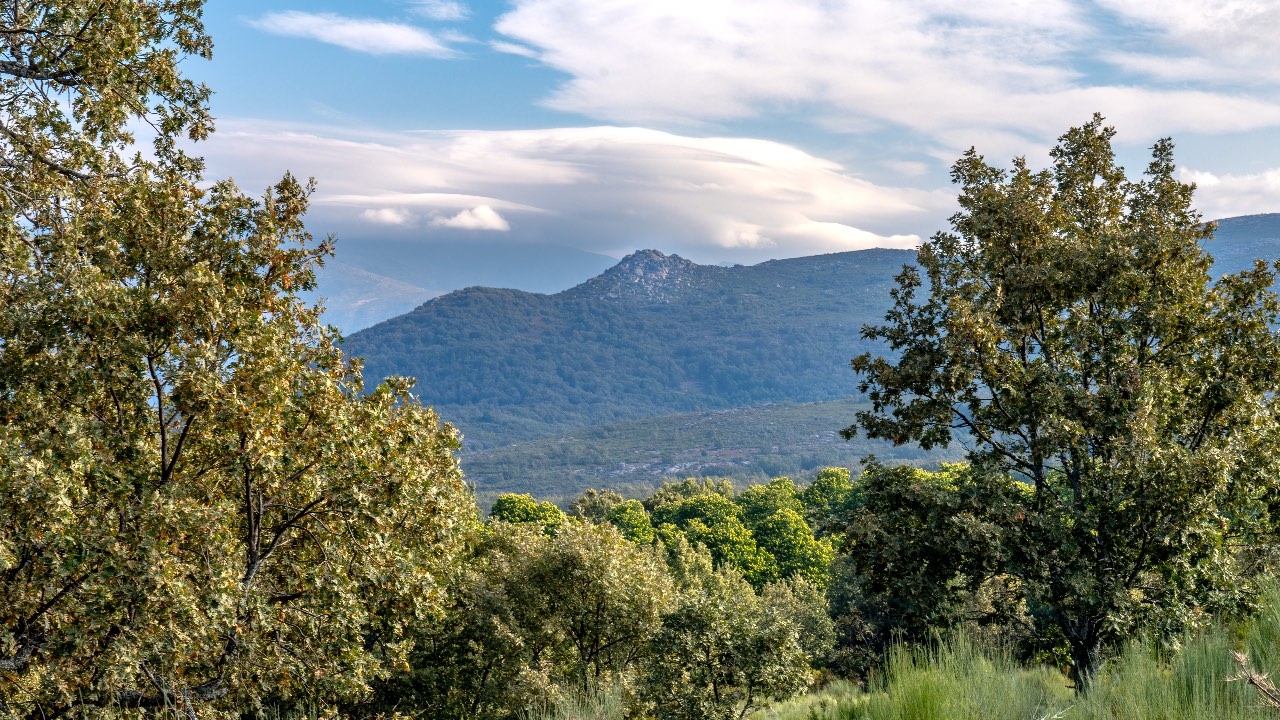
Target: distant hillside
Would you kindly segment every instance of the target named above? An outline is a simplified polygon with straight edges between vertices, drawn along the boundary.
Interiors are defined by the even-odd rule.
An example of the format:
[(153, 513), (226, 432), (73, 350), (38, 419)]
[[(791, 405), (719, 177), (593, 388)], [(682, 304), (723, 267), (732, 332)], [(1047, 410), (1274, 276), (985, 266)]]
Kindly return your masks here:
[(395, 373), (418, 377), (420, 396), (462, 429), (472, 450), (550, 435), (566, 429), (678, 413), (785, 402), (808, 402), (845, 398), (856, 391), (848, 360), (869, 347), (857, 335), (862, 323), (884, 315), (893, 276), (915, 256), (910, 250), (870, 250), (768, 262), (748, 267), (704, 266), (654, 251), (638, 251), (598, 277), (555, 296), (476, 287), (441, 296), (408, 313), (350, 336), (348, 352), (366, 358), (366, 374), (373, 379)]
[(657, 486), (660, 478), (696, 476), (731, 477), (741, 486), (784, 475), (799, 481), (808, 481), (822, 467), (857, 467), (865, 456), (873, 454), (883, 462), (932, 466), (941, 461), (961, 461), (964, 452), (958, 445), (926, 453), (912, 445), (898, 446), (861, 437), (846, 443), (838, 433), (866, 403), (848, 399), (813, 403), (787, 403), (671, 415), (577, 429), (561, 434), (464, 454), (462, 464), (465, 475), (479, 486), (479, 500), (485, 507), (501, 492), (526, 492), (564, 504), (576, 498), (583, 488), (606, 486), (636, 497), (648, 496)]
[[(438, 297), (411, 312), (350, 336), (347, 351), (365, 357), (367, 378), (404, 374), (419, 377), (418, 394), (465, 433), (463, 467), (484, 498), (500, 491), (535, 491), (542, 496), (568, 498), (587, 486), (612, 485), (643, 492), (664, 475), (723, 474), (744, 480), (782, 473), (804, 473), (821, 464), (852, 465), (865, 454), (926, 463), (960, 455), (957, 448), (927, 456), (883, 443), (844, 443), (834, 433), (851, 422), (858, 397), (849, 358), (874, 348), (858, 338), (862, 324), (880, 322), (889, 306), (893, 277), (915, 257), (912, 251), (872, 250), (775, 261), (748, 267), (705, 266), (648, 249), (633, 254), (598, 276), (553, 296), (475, 286)], [(1280, 214), (1220, 220), (1217, 239), (1209, 245), (1218, 273), (1239, 270), (1258, 257), (1280, 258)]]
[(345, 332), (351, 332), (409, 311), (441, 293), (368, 271), (362, 268), (330, 259), (317, 272), (318, 289), (307, 296), (309, 302), (321, 301), (325, 304), (324, 323), (335, 325)]
[(1218, 225), (1214, 240), (1209, 243), (1206, 249), (1215, 259), (1215, 270), (1220, 273), (1234, 271), (1244, 268), (1256, 259), (1267, 259), (1272, 261), (1280, 259), (1280, 213), (1273, 213), (1227, 218), (1216, 221)]

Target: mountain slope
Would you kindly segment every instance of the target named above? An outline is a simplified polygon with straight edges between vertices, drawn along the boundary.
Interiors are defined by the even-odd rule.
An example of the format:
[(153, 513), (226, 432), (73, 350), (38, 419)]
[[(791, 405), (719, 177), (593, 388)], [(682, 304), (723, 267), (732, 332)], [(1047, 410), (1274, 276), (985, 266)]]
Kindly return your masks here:
[(855, 398), (812, 403), (785, 403), (671, 415), (575, 429), (562, 434), (463, 454), (462, 467), (467, 477), (477, 484), (479, 500), (485, 507), (502, 492), (527, 492), (565, 505), (588, 487), (606, 486), (640, 498), (651, 494), (663, 477), (711, 476), (732, 478), (740, 484), (758, 483), (783, 474), (799, 481), (810, 479), (821, 467), (857, 467), (863, 458), (872, 453), (882, 462), (932, 466), (942, 461), (960, 461), (964, 450), (956, 443), (949, 448), (926, 452), (913, 445), (898, 445), (859, 437), (846, 442), (837, 434), (866, 403)]
[(329, 260), (317, 272), (317, 290), (307, 293), (304, 298), (309, 302), (321, 301), (325, 304), (324, 322), (335, 325), (348, 332), (367, 327), (387, 318), (405, 313), (432, 298), (442, 294), (345, 263)]
[[(655, 251), (640, 251), (588, 281), (554, 295), (474, 287), (441, 296), (408, 313), (349, 337), (347, 350), (366, 357), (366, 378), (396, 373), (419, 377), (418, 394), (465, 433), (463, 466), (484, 497), (498, 491), (536, 491), (549, 497), (568, 497), (587, 486), (609, 484), (645, 489), (663, 475), (710, 473), (748, 479), (778, 473), (804, 473), (817, 464), (852, 464), (864, 454), (928, 462), (957, 456), (958, 449), (909, 457), (886, 443), (843, 443), (832, 434), (852, 420), (857, 390), (848, 359), (862, 352), (882, 350), (859, 339), (862, 324), (880, 322), (889, 306), (894, 274), (915, 258), (911, 251), (873, 250), (767, 262), (749, 267), (703, 266)], [(1215, 274), (1250, 266), (1255, 257), (1280, 257), (1280, 214), (1225, 219), (1208, 249), (1216, 257)]]
[(870, 347), (857, 338), (861, 323), (884, 315), (893, 276), (915, 255), (907, 250), (867, 250), (733, 267), (704, 266), (652, 251), (636, 252), (597, 278), (552, 296), (488, 288), (469, 288), (434, 299), (413, 311), (355, 334), (346, 342), (349, 353), (366, 357), (366, 374), (372, 379), (397, 372), (419, 378), (418, 394), (463, 430), (472, 449), (546, 436), (564, 429), (684, 412), (732, 408), (772, 402), (809, 402), (844, 397), (856, 391), (848, 359)]

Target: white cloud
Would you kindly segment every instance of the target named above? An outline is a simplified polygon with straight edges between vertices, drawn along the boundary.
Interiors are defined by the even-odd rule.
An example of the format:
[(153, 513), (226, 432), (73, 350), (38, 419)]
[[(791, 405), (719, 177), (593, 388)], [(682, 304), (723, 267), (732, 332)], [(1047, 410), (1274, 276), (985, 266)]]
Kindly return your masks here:
[(412, 215), (408, 212), (402, 209), (390, 208), (371, 208), (363, 210), (360, 214), (360, 217), (372, 223), (390, 225), (403, 225), (408, 223), (412, 219)]
[[(993, 138), (1001, 151), (1030, 152), (1099, 110), (1131, 136), (1148, 139), (1172, 132), (1222, 133), (1280, 125), (1280, 108), (1274, 92), (1257, 92), (1258, 73), (1247, 70), (1261, 58), (1269, 59), (1262, 73), (1280, 73), (1275, 38), (1280, 34), (1280, 5), (1274, 2), (1223, 2), (1210, 12), (1204, 0), (1173, 0), (1173, 18), (1162, 17), (1167, 0), (1105, 0), (1129, 25), (1111, 28), (1085, 0), (900, 1), (756, 0), (518, 0), (496, 26), (521, 55), (533, 50), (541, 62), (570, 76), (545, 102), (554, 108), (621, 123), (706, 123), (802, 110), (826, 128), (858, 133), (873, 128), (907, 129), (935, 146), (929, 150), (953, 159), (957, 150)], [(1144, 67), (1154, 72), (1178, 53), (1135, 40), (1107, 55), (1099, 52), (1113, 36), (1150, 36), (1183, 46), (1195, 42), (1210, 47), (1183, 64), (1205, 81), (1141, 86), (1085, 63), (1101, 56), (1134, 71)], [(1221, 63), (1237, 29), (1245, 37), (1244, 48), (1229, 51), (1250, 62)], [(1206, 22), (1218, 24), (1208, 39), (1197, 35)]]
[(1185, 182), (1194, 182), (1197, 186), (1195, 205), (1206, 219), (1215, 219), (1268, 212), (1280, 212), (1280, 167), (1255, 173), (1233, 174), (1218, 174), (1208, 171), (1180, 168), (1178, 177)]
[(1237, 85), (1255, 91), (1280, 83), (1280, 48), (1275, 41), (1280, 35), (1280, 5), (1272, 1), (1224, 0), (1209, 3), (1202, 0), (1099, 0), (1099, 4), (1113, 12), (1128, 29), (1143, 38), (1144, 47), (1120, 51), (1105, 57), (1124, 69), (1159, 81), (1173, 83), (1200, 82), (1207, 84)]
[(510, 230), (513, 238), (549, 242), (617, 256), (645, 246), (677, 252), (702, 262), (749, 261), (873, 247), (908, 247), (942, 226), (954, 205), (954, 192), (881, 186), (856, 176), (841, 165), (781, 143), (748, 138), (687, 136), (639, 128), (599, 127), (511, 131), (464, 131), (409, 133), (375, 133), (346, 128), (312, 128), (309, 133), (263, 123), (224, 122), (205, 148), (211, 176), (235, 175), (249, 188), (266, 187), (283, 167), (320, 180), (310, 224), (316, 232), (365, 233), (370, 221), (389, 218), (386, 208), (429, 218), (430, 236), (458, 229)]
[(413, 11), (417, 14), (432, 20), (441, 21), (456, 21), (466, 19), (469, 15), (468, 9), (464, 4), (451, 0), (414, 0), (413, 5)]
[(433, 226), (472, 230), (480, 230), (505, 232), (511, 230), (508, 221), (486, 204), (472, 208), (463, 210), (451, 217), (436, 217), (430, 222)]
[(406, 24), (343, 16), (331, 13), (312, 13), (300, 11), (271, 12), (257, 19), (249, 21), (253, 27), (272, 34), (317, 40), (358, 52), (373, 54), (400, 54), (450, 57), (454, 53), (443, 41), (428, 31)]

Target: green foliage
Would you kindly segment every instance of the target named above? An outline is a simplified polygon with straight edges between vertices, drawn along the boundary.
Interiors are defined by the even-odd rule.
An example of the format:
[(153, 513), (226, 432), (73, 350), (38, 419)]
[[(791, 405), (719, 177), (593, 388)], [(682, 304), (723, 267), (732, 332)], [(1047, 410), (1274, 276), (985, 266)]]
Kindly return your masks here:
[[(179, 134), (199, 139), (208, 131), (207, 90), (181, 78), (176, 68), (183, 55), (209, 53), (195, 0), (168, 2), (18, 2), (5, 7), (8, 32), (0, 74), (6, 111), (0, 179), (0, 535), (0, 712), (17, 717), (96, 716), (122, 710), (234, 718), (267, 702), (327, 707), (356, 695), (406, 657), (405, 629), (440, 615), (446, 601), (441, 581), (460, 554), (476, 509), (454, 459), (459, 436), (409, 394), (411, 383), (397, 378), (370, 389), (297, 292), (309, 288), (330, 244), (313, 242), (301, 224), (311, 189), (288, 175), (256, 202), (229, 183), (205, 183), (198, 162), (174, 150)], [(130, 126), (155, 128), (155, 160), (121, 157)]]
[(613, 490), (603, 489), (604, 490), (588, 489), (576, 500), (570, 504), (569, 514), (574, 517), (596, 523), (604, 521), (613, 509), (623, 502), (625, 498), (619, 493)]
[(9, 705), (37, 714), (120, 704), (151, 707), (179, 696), (196, 705), (215, 700), (219, 711), (253, 705), (266, 694), (329, 701), (359, 691), (406, 650), (398, 637), (404, 625), (439, 612), (443, 588), (433, 579), (462, 550), (458, 531), (474, 508), (452, 455), (457, 435), (408, 395), (408, 383), (394, 381), (362, 396), (360, 377), (289, 289), (306, 282), (319, 249), (281, 247), (284, 242), (305, 242), (299, 222), (306, 191), (288, 178), (258, 205), (223, 184), (205, 194), (183, 177), (143, 170), (85, 191), (73, 222), (32, 239), (33, 252), (6, 267), (0, 350), (0, 544), (6, 582), (0, 610), (4, 683), (31, 689), (10, 695)]
[(631, 499), (614, 506), (609, 510), (605, 519), (619, 529), (628, 540), (641, 544), (650, 544), (657, 539), (648, 514), (641, 502), (635, 499)]
[(538, 501), (528, 494), (503, 494), (498, 497), (490, 512), (490, 519), (510, 523), (530, 523), (540, 525), (549, 534), (555, 534), (566, 521), (564, 513), (555, 505), (548, 501)]
[(441, 621), (416, 628), (416, 646), (408, 669), (380, 685), (373, 703), (358, 710), (365, 713), (409, 710), (430, 718), (509, 718), (523, 708), (543, 707), (567, 696), (590, 697), (626, 683), (660, 623), (661, 614), (673, 600), (673, 583), (656, 551), (630, 543), (611, 525), (568, 521), (553, 538), (533, 523), (489, 523), (473, 557), (456, 577), (451, 594), (454, 603)]
[(850, 471), (842, 467), (828, 467), (819, 471), (813, 482), (802, 490), (799, 497), (803, 505), (807, 520), (819, 535), (830, 534), (833, 524), (839, 522), (843, 511), (850, 510), (862, 504), (861, 494), (853, 483)]
[(788, 697), (806, 687), (809, 681), (809, 659), (799, 641), (801, 621), (812, 618), (812, 612), (798, 618), (785, 611), (804, 602), (801, 598), (791, 605), (769, 606), (747, 583), (728, 568), (713, 571), (706, 564), (703, 571), (686, 574), (687, 589), (682, 593), (675, 608), (664, 616), (662, 626), (652, 643), (641, 693), (657, 717), (685, 720), (738, 718), (772, 698)]
[(617, 680), (641, 655), (649, 638), (658, 630), (661, 614), (673, 600), (672, 582), (657, 555), (626, 540), (611, 524), (569, 523), (551, 542), (547, 551), (523, 581), (537, 588), (546, 611), (542, 618), (567, 642), (578, 690), (584, 694), (602, 689), (602, 685)]
[(829, 540), (815, 538), (813, 532), (800, 514), (796, 510), (785, 508), (777, 511), (752, 528), (753, 535), (761, 549), (772, 557), (777, 578), (801, 577), (823, 589), (827, 585), (830, 565), (834, 557), (834, 550)]
[(25, 215), (34, 225), (10, 229), (20, 235), (31, 229), (38, 234), (43, 224), (75, 204), (60, 205), (80, 187), (124, 172), (133, 163), (120, 154), (135, 140), (132, 130), (136, 123), (156, 130), (151, 140), (159, 156), (169, 161), (181, 160), (173, 145), (180, 136), (201, 140), (213, 129), (207, 105), (210, 90), (183, 77), (178, 67), (185, 56), (211, 57), (212, 44), (201, 23), (202, 0), (105, 0), (100, 2), (25, 0), (8, 4), (5, 11), (6, 42), (1, 53), (0, 87), (5, 123), (0, 145), (3, 172), (0, 205), (6, 225)]
[(752, 485), (734, 498), (740, 510), (744, 522), (749, 526), (755, 528), (780, 511), (787, 510), (799, 514), (804, 512), (804, 506), (793, 481), (787, 477), (777, 477), (764, 484)]
[(788, 619), (796, 625), (800, 645), (813, 664), (822, 664), (831, 652), (836, 639), (834, 623), (829, 615), (826, 595), (822, 587), (799, 576), (766, 585), (761, 593), (761, 601), (764, 606)]
[[(1015, 481), (976, 477), (968, 465), (949, 465), (934, 473), (915, 468), (872, 465), (858, 480), (862, 504), (845, 517), (847, 568), (853, 571), (842, 580), (856, 583), (857, 591), (849, 599), (856, 605), (846, 611), (857, 613), (871, 626), (871, 636), (861, 642), (884, 648), (892, 640), (923, 641), (937, 629), (951, 627), (964, 620), (974, 620), (966, 601), (986, 582), (1003, 571), (1007, 563), (1006, 528), (1013, 524), (1023, 491)], [(1001, 622), (1013, 607), (995, 607), (989, 617), (976, 618), (983, 622)]]
[[(1111, 130), (1098, 118), (1063, 135), (1052, 152), (1053, 167), (1036, 173), (1018, 158), (1010, 172), (994, 168), (971, 150), (952, 169), (962, 189), (952, 231), (937, 233), (918, 253), (919, 268), (903, 268), (885, 325), (864, 327), (864, 338), (887, 341), (895, 359), (858, 356), (853, 365), (872, 404), (847, 431), (926, 447), (947, 444), (958, 427), (974, 441), (969, 454), (979, 482), (1005, 483), (1008, 475), (1020, 477), (1031, 488), (1005, 522), (1004, 570), (1018, 579), (1034, 614), (1068, 641), (1077, 677), (1085, 679), (1103, 644), (1141, 629), (1172, 636), (1210, 611), (1238, 609), (1251, 587), (1226, 550), (1237, 539), (1271, 531), (1266, 498), (1274, 495), (1276, 468), (1275, 378), (1280, 377), (1280, 340), (1269, 331), (1280, 321), (1280, 306), (1270, 289), (1277, 276), (1265, 263), (1210, 283), (1210, 258), (1201, 246), (1213, 233), (1191, 207), (1192, 187), (1176, 180), (1170, 140), (1159, 140), (1144, 178), (1130, 182), (1114, 161)], [(916, 298), (928, 279), (927, 297)]]
[[(654, 504), (651, 520), (661, 539), (668, 542), (678, 533), (691, 543), (704, 546), (717, 564), (728, 565), (740, 572), (754, 584), (760, 585), (777, 577), (776, 565), (771, 557), (760, 548), (751, 532), (742, 522), (737, 506), (719, 490), (732, 493), (731, 485), (718, 487), (710, 480), (700, 488), (692, 478), (680, 483), (667, 483), (650, 500)], [(684, 494), (699, 491), (703, 494)]]

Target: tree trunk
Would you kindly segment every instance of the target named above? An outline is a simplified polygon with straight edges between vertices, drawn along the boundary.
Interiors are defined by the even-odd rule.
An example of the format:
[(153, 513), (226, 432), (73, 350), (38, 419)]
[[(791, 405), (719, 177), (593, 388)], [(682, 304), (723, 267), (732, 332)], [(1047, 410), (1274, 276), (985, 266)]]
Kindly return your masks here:
[(1098, 659), (1101, 641), (1101, 620), (1090, 619), (1064, 621), (1064, 628), (1070, 647), (1072, 664), (1070, 677), (1078, 694), (1084, 692), (1091, 682), (1098, 667)]

